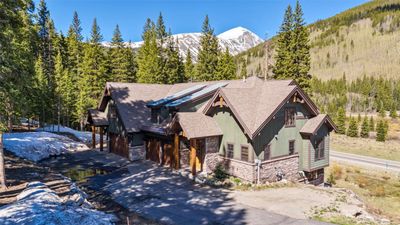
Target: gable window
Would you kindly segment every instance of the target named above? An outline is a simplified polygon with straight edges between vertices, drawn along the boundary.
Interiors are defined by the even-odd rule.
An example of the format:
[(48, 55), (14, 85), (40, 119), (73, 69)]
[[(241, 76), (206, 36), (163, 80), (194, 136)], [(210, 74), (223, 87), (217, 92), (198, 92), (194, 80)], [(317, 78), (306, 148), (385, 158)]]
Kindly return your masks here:
[(265, 144), (264, 151), (264, 160), (269, 160), (271, 157), (271, 144), (267, 144), (266, 146)]
[(234, 149), (234, 145), (233, 144), (229, 144), (228, 142), (227, 146), (226, 157), (229, 158), (233, 158)]
[(115, 106), (111, 105), (113, 106), (110, 106), (110, 117), (111, 119), (115, 119), (117, 116), (116, 110)]
[(285, 126), (288, 127), (294, 127), (295, 125), (295, 108), (291, 107), (290, 108), (286, 108), (285, 111)]
[(289, 143), (289, 155), (293, 155), (295, 151), (295, 140), (290, 140)]
[(244, 161), (249, 161), (249, 151), (248, 146), (241, 146), (241, 160)]
[(316, 144), (315, 153), (315, 161), (319, 160), (324, 159), (325, 155), (325, 148), (324, 139), (319, 140)]

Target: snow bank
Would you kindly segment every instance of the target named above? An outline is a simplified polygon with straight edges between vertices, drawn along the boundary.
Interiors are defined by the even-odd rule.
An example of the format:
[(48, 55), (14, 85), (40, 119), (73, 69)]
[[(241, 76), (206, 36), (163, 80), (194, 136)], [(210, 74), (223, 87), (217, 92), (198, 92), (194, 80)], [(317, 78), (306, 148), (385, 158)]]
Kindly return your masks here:
[(53, 155), (59, 155), (68, 151), (73, 151), (87, 149), (89, 148), (86, 145), (79, 142), (74, 141), (67, 137), (47, 132), (24, 132), (22, 133), (5, 133), (3, 136), (3, 140), (4, 148), (12, 152), (18, 156), (36, 162)]
[(88, 208), (79, 206), (78, 204), (65, 204), (62, 198), (59, 197), (56, 193), (40, 182), (33, 182), (28, 184), (26, 189), (17, 196), (17, 201), (13, 203), (0, 208), (0, 224), (53, 224), (68, 225), (72, 224), (87, 225), (97, 224), (102, 225), (112, 224), (117, 221), (117, 218), (113, 215)]
[[(82, 131), (78, 131), (71, 128), (60, 125), (58, 130), (58, 125), (48, 125), (44, 127), (36, 129), (36, 131), (44, 131), (56, 133), (56, 132), (67, 133), (74, 135), (74, 136), (82, 142), (89, 144), (92, 142), (92, 133), (90, 132)], [(96, 134), (96, 142), (99, 143), (100, 138), (100, 134)]]

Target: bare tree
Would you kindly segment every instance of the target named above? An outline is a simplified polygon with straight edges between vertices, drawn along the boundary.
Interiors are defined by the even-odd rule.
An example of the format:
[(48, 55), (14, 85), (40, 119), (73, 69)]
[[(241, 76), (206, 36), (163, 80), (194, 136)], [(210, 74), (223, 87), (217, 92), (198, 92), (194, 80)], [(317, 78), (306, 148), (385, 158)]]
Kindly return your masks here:
[(6, 188), (6, 183), (5, 170), (4, 157), (3, 144), (3, 140), (1, 130), (0, 133), (0, 180), (1, 190), (5, 190)]

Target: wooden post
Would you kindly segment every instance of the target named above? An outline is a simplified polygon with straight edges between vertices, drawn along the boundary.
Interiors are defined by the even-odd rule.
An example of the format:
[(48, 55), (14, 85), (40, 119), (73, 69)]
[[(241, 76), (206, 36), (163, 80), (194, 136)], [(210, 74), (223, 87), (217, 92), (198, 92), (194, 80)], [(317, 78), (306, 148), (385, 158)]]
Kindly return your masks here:
[(179, 169), (179, 135), (177, 134), (175, 134), (174, 143), (174, 155), (173, 153), (174, 161), (174, 165), (175, 169)]
[(193, 176), (197, 175), (196, 174), (196, 149), (195, 144), (196, 146), (196, 140), (194, 139), (190, 139), (190, 166), (192, 173)]
[(0, 131), (0, 186), (2, 190), (5, 190), (7, 188), (6, 186), (6, 182), (5, 167), (4, 160), (3, 143), (2, 134)]
[(103, 129), (105, 128), (101, 127), (100, 128), (100, 151), (103, 151)]
[(92, 147), (95, 148), (96, 148), (96, 131), (95, 126), (92, 126)]

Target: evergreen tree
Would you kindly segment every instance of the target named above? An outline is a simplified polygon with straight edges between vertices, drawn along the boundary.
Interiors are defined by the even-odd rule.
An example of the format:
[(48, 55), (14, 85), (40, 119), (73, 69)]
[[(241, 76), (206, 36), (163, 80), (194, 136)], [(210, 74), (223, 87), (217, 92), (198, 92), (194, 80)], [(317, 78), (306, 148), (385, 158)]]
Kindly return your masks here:
[(362, 120), (361, 115), (362, 114), (358, 113), (357, 122), (359, 125)]
[(166, 30), (166, 29), (163, 17), (161, 11), (157, 20), (157, 21), (155, 29), (156, 29), (156, 37), (159, 42), (160, 42), (160, 46), (158, 47), (162, 48), (165, 40), (169, 35)]
[(246, 62), (243, 60), (240, 73), (240, 77), (242, 78), (246, 78), (247, 76)]
[(337, 118), (336, 116), (337, 123), (336, 121), (337, 129), (337, 133), (340, 134), (345, 134), (346, 132), (345, 120), (346, 118), (345, 111), (341, 106), (337, 112)]
[(293, 48), (292, 52), (294, 53), (293, 66), (294, 78), (301, 87), (306, 90), (309, 90), (310, 86), (311, 79), (311, 75), (309, 75), (310, 65), (310, 52), (309, 35), (310, 37), (309, 31), (304, 22), (302, 9), (298, 0), (297, 0), (295, 9), (293, 15), (293, 31), (292, 35), (293, 35), (292, 39), (293, 43), (291, 46)]
[(349, 127), (348, 128), (347, 132), (347, 136), (352, 137), (358, 137), (358, 126), (356, 120), (352, 117), (350, 117)]
[(398, 114), (397, 116), (397, 108), (395, 103), (393, 103), (390, 111), (390, 117), (394, 119), (397, 118)]
[(375, 123), (372, 115), (370, 118), (369, 125), (370, 132), (371, 131), (375, 131)]
[(120, 26), (116, 25), (113, 36), (111, 44), (111, 48), (109, 50), (110, 73), (110, 77), (111, 81), (120, 82), (128, 82), (130, 76), (129, 72), (130, 68), (130, 59), (127, 55), (122, 36), (120, 32), (119, 27)]
[(143, 44), (138, 52), (137, 59), (137, 63), (138, 69), (137, 73), (138, 81), (142, 83), (165, 83), (166, 79), (163, 74), (161, 74), (162, 69), (160, 67), (161, 64), (159, 55), (160, 55), (156, 37), (157, 35), (154, 23), (149, 19), (147, 19), (144, 28), (143, 35), (142, 33)]
[[(127, 60), (128, 64), (128, 82), (135, 82), (137, 81), (137, 77), (136, 76), (137, 70), (136, 59), (134, 51), (129, 47), (125, 48), (125, 56)], [(131, 46), (131, 42), (130, 43), (129, 41), (128, 46)]]
[(228, 49), (226, 46), (225, 52), (221, 54), (220, 55), (218, 62), (218, 64), (216, 74), (216, 79), (219, 80), (230, 80), (235, 78), (236, 69), (236, 65), (234, 62), (233, 56), (230, 54)]
[(185, 74), (186, 80), (190, 81), (191, 83), (193, 80), (193, 78), (195, 75), (194, 65), (193, 65), (191, 53), (189, 47), (187, 50), (185, 66), (184, 65), (185, 70)]
[(369, 136), (369, 127), (368, 120), (367, 116), (365, 116), (362, 123), (361, 127), (361, 131), (360, 136), (363, 138), (368, 138)]
[(88, 109), (96, 106), (98, 99), (100, 99), (103, 90), (107, 79), (107, 75), (106, 58), (103, 49), (100, 44), (102, 40), (102, 36), (100, 33), (100, 29), (97, 23), (96, 19), (94, 19), (91, 31), (91, 36), (89, 41), (86, 45), (84, 49), (84, 55), (82, 65), (82, 74), (79, 81), (79, 94), (77, 104), (77, 116), (79, 119), (81, 126), (81, 130), (83, 127), (83, 123)]
[(287, 79), (292, 77), (295, 71), (294, 72), (292, 64), (293, 62), (293, 54), (292, 50), (293, 38), (293, 15), (291, 6), (289, 5), (286, 10), (282, 24), (280, 28), (276, 45), (275, 64), (273, 68), (274, 78), (277, 79)]
[(386, 138), (385, 130), (385, 126), (383, 120), (384, 119), (380, 119), (378, 122), (376, 130), (377, 130), (377, 132), (376, 141), (383, 142), (385, 142)]
[(202, 29), (202, 33), (201, 37), (198, 57), (198, 61), (196, 67), (196, 80), (201, 81), (215, 80), (216, 79), (215, 75), (217, 70), (218, 65), (219, 47), (219, 43), (217, 37), (215, 36), (213, 28), (211, 28), (209, 21), (208, 14), (203, 22)]
[(179, 83), (183, 82), (185, 78), (184, 71), (184, 66), (181, 58), (179, 54), (179, 50), (172, 36), (170, 36), (167, 41), (167, 48), (165, 49), (166, 53), (166, 59), (164, 67), (164, 70), (167, 77), (167, 83), (170, 84)]
[(379, 101), (378, 106), (378, 111), (379, 115), (381, 118), (385, 118), (386, 116), (386, 111), (383, 105), (383, 102), (381, 101)]

